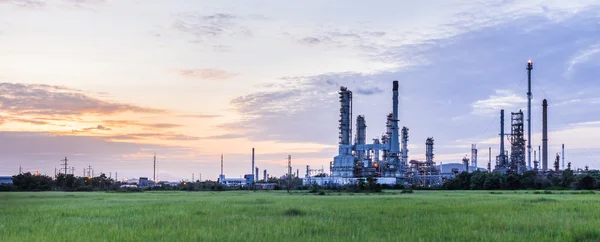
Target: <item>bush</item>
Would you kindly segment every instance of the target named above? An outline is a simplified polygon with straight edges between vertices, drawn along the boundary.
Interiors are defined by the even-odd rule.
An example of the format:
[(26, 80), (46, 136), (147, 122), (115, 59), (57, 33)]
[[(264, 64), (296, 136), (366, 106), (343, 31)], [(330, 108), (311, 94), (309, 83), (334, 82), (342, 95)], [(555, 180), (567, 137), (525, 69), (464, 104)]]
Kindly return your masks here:
[(402, 194), (407, 193), (413, 193), (415, 192), (411, 189), (404, 189), (404, 191), (403, 189), (401, 193), (404, 193)]

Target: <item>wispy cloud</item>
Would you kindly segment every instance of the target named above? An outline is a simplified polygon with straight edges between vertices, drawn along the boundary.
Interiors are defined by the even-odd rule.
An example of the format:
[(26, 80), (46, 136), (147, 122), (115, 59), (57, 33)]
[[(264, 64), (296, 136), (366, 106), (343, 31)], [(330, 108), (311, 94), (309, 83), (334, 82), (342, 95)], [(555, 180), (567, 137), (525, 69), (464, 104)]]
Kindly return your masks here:
[(204, 41), (210, 38), (217, 37), (224, 35), (233, 36), (250, 36), (251, 32), (247, 27), (240, 25), (240, 22), (235, 20), (245, 19), (242, 17), (227, 13), (218, 13), (210, 15), (205, 15), (194, 13), (182, 13), (177, 16), (173, 24), (173, 28), (180, 31), (191, 35), (195, 37), (194, 42), (202, 43)]
[(107, 140), (114, 141), (120, 141), (124, 140), (128, 141), (137, 140), (162, 140), (181, 141), (185, 141), (198, 140), (198, 137), (191, 136), (183, 134), (168, 132), (164, 133), (136, 133), (122, 134), (110, 136), (103, 136), (102, 138)]
[(497, 115), (498, 110), (503, 109), (512, 109), (521, 105), (527, 102), (527, 101), (523, 95), (517, 95), (514, 91), (508, 90), (496, 90), (489, 98), (482, 100), (477, 100), (472, 104), (473, 114), (482, 115)]
[(178, 71), (178, 74), (183, 77), (187, 78), (203, 80), (224, 80), (238, 75), (238, 73), (229, 72), (224, 70), (208, 68), (206, 69), (183, 69)]
[(138, 121), (128, 120), (105, 120), (101, 122), (103, 123), (110, 126), (119, 127), (124, 127), (135, 126), (148, 128), (157, 129), (164, 129), (180, 127), (182, 126), (178, 124), (168, 123), (143, 123)]
[(0, 83), (0, 104), (2, 111), (17, 115), (71, 115), (94, 114), (111, 114), (127, 112), (148, 113), (157, 113), (164, 112), (161, 110), (141, 107), (133, 105), (101, 100), (90, 96), (82, 91), (58, 86), (27, 84)]
[(188, 118), (192, 118), (205, 119), (216, 118), (221, 117), (221, 115), (217, 115), (201, 114), (180, 114), (182, 115), (178, 115), (178, 117)]
[(599, 44), (595, 44), (578, 53), (569, 61), (569, 65), (565, 73), (567, 75), (572, 72), (573, 68), (577, 65), (588, 62), (591, 58), (592, 59), (595, 55), (600, 54), (600, 42)]

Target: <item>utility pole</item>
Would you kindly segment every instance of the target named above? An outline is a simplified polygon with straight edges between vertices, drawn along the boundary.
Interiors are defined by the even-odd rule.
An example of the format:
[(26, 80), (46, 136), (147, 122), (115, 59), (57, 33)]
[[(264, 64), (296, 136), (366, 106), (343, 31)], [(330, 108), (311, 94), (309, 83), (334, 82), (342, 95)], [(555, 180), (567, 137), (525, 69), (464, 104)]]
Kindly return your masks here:
[(288, 193), (290, 193), (291, 185), (291, 155), (288, 155), (288, 188), (287, 186), (288, 190)]
[(532, 62), (533, 61), (529, 60), (527, 65), (528, 79), (528, 94), (527, 92), (528, 100), (528, 120), (527, 118), (528, 124), (528, 137), (527, 139), (528, 143), (527, 147), (528, 153), (528, 166), (531, 167), (531, 154), (532, 150), (531, 145), (531, 102), (532, 98), (531, 85), (531, 71), (533, 68)]
[(19, 169), (19, 175), (23, 174), (22, 173), (22, 167), (20, 164)]

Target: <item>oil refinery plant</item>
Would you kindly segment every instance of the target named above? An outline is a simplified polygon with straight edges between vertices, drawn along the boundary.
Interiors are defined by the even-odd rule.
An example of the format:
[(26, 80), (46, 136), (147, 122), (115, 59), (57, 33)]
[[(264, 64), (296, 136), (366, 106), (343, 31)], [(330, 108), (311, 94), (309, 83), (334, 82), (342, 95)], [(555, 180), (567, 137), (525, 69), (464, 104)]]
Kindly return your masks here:
[[(464, 171), (468, 172), (479, 171), (509, 174), (522, 174), (526, 171), (531, 170), (541, 173), (560, 172), (559, 161), (562, 156), (562, 167), (564, 171), (564, 143), (562, 147), (562, 154), (557, 154), (553, 170), (548, 169), (548, 155), (547, 100), (543, 99), (542, 126), (542, 144), (534, 154), (532, 159), (531, 134), (531, 103), (532, 99), (531, 80), (532, 63), (530, 59), (527, 64), (528, 85), (527, 96), (528, 100), (527, 113), (527, 119), (521, 110), (510, 114), (510, 130), (507, 134), (504, 129), (504, 110), (500, 110), (500, 145), (498, 154), (495, 158), (496, 163), (492, 167), (492, 147), (489, 148), (489, 158), (486, 169), (478, 167), (477, 162), (478, 151), (476, 145), (472, 143), (471, 158), (464, 157), (460, 163), (437, 165), (434, 161), (434, 140), (431, 136), (425, 140), (425, 161), (408, 160), (408, 148), (409, 129), (405, 127), (400, 128), (398, 114), (398, 81), (393, 81), (392, 92), (392, 111), (387, 116), (385, 133), (379, 138), (374, 138), (371, 143), (367, 143), (366, 130), (366, 117), (358, 114), (354, 127), (352, 112), (352, 91), (345, 87), (340, 87), (339, 94), (340, 109), (338, 153), (330, 164), (330, 171), (329, 175), (323, 175), (323, 169), (312, 169), (306, 166), (306, 174), (303, 180), (303, 185), (335, 186), (355, 184), (361, 179), (368, 177), (376, 177), (378, 183), (391, 185), (398, 184), (423, 186), (430, 187), (442, 185), (444, 180), (453, 178), (459, 173)], [(505, 147), (505, 138), (510, 144), (510, 153)], [(354, 141), (352, 138), (353, 126), (355, 134)]]

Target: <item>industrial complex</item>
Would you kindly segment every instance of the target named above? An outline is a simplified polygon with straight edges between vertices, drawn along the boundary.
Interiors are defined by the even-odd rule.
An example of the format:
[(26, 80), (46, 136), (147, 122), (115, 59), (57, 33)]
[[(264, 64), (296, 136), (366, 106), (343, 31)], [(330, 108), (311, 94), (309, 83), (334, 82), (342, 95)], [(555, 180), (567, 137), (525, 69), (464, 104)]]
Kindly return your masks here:
[[(539, 154), (541, 158), (537, 159), (534, 151), (532, 167), (531, 128), (531, 103), (532, 99), (531, 82), (531, 72), (534, 64), (529, 60), (526, 67), (528, 78), (528, 103), (526, 120), (523, 111), (511, 112), (509, 133), (505, 132), (504, 125), (504, 110), (500, 110), (500, 151), (495, 160), (495, 165), (492, 166), (491, 146), (489, 150), (489, 160), (486, 169), (478, 167), (477, 160), (478, 151), (475, 143), (471, 147), (471, 158), (464, 157), (461, 163), (454, 164), (445, 170), (443, 164), (437, 165), (434, 159), (434, 138), (430, 137), (426, 139), (425, 161), (408, 160), (408, 148), (409, 127), (400, 128), (398, 114), (398, 81), (392, 81), (392, 108), (391, 113), (387, 114), (386, 131), (380, 138), (374, 138), (371, 143), (367, 143), (366, 130), (366, 118), (359, 114), (353, 127), (352, 91), (345, 87), (341, 87), (339, 91), (340, 112), (339, 127), (339, 140), (338, 153), (330, 164), (330, 176), (313, 176), (311, 168), (307, 166), (304, 184), (309, 185), (334, 186), (352, 184), (367, 177), (376, 177), (378, 182), (382, 184), (393, 184), (414, 185), (430, 187), (441, 185), (445, 179), (450, 179), (460, 172), (472, 172), (476, 170), (509, 174), (515, 173), (520, 174), (529, 170), (534, 170), (540, 172), (559, 172), (558, 164), (560, 155), (557, 155), (553, 170), (548, 169), (547, 100), (543, 100), (543, 115), (542, 119), (543, 129), (542, 145)], [(510, 142), (510, 153), (505, 146), (505, 139)], [(563, 170), (564, 168), (564, 144), (563, 146)], [(540, 160), (542, 164), (541, 170), (539, 166)], [(524, 132), (527, 125), (527, 134)]]

